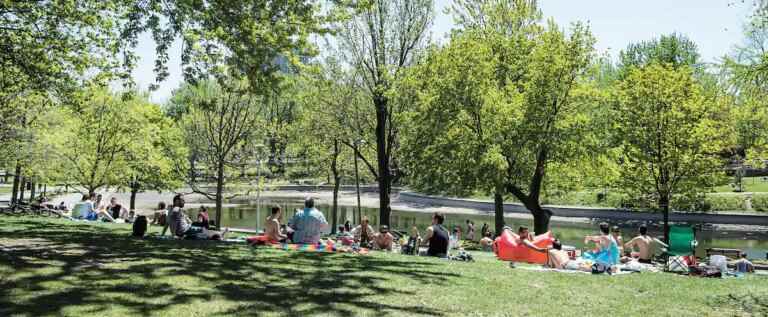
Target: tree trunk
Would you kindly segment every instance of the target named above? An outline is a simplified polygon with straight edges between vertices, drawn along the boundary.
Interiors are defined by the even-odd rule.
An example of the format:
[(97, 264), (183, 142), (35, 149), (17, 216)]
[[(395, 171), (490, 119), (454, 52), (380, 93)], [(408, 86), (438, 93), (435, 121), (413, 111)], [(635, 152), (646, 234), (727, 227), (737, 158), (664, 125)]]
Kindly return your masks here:
[(499, 191), (494, 192), (494, 199), (495, 221), (495, 235), (497, 236), (501, 234), (505, 225), (504, 216), (504, 201), (502, 193)]
[(512, 185), (507, 185), (507, 191), (514, 195), (529, 211), (533, 217), (534, 221), (534, 232), (537, 234), (541, 234), (549, 231), (549, 225), (550, 219), (553, 214), (552, 210), (542, 208), (537, 197), (539, 197), (538, 194), (525, 195), (520, 189)]
[(535, 212), (533, 210), (532, 213), (534, 220), (534, 232), (537, 234), (541, 234), (549, 231), (549, 227), (550, 219), (552, 215), (552, 210), (545, 209), (540, 206), (539, 205)]
[(357, 145), (355, 145), (354, 161), (355, 175), (356, 187), (356, 191), (357, 207), (356, 214), (353, 214), (353, 223), (360, 223), (362, 218), (361, 204), (360, 191), (360, 184), (358, 164)]
[(17, 162), (14, 175), (12, 190), (11, 201), (11, 205), (15, 205), (18, 201), (20, 185), (21, 181), (21, 175), (22, 171), (21, 169), (21, 165)]
[(390, 214), (391, 214), (390, 199), (391, 173), (389, 163), (389, 153), (387, 153), (388, 144), (387, 143), (387, 131), (386, 126), (388, 117), (387, 102), (385, 97), (381, 96), (374, 97), (377, 115), (376, 120), (376, 141), (377, 143), (378, 177), (380, 212), (380, 225), (385, 225), (389, 226)]
[(33, 180), (29, 182), (30, 188), (30, 196), (29, 200), (31, 204), (36, 198), (36, 185)]
[(663, 216), (663, 220), (664, 242), (669, 245), (669, 210), (670, 212), (669, 205), (669, 196), (665, 194), (660, 195), (659, 206), (662, 210)]
[(137, 194), (139, 189), (138, 190), (138, 186), (132, 186), (131, 189), (131, 193), (129, 206), (130, 206), (129, 210), (135, 210), (135, 203)]
[(47, 184), (43, 184), (43, 196), (47, 196)]
[(18, 201), (20, 203), (24, 201), (24, 195), (26, 188), (26, 182), (27, 184), (26, 177), (25, 179), (22, 175), (20, 183), (20, 191)]
[(222, 217), (223, 193), (224, 181), (224, 163), (222, 160), (217, 167), (217, 174), (215, 204), (216, 211), (215, 224), (218, 228), (222, 227), (221, 219)]
[(337, 229), (338, 209), (338, 196), (341, 177), (340, 176), (337, 164), (338, 163), (339, 149), (339, 141), (334, 139), (334, 150), (331, 165), (331, 169), (333, 176), (334, 187), (333, 192), (333, 202), (331, 216), (331, 233), (335, 234)]

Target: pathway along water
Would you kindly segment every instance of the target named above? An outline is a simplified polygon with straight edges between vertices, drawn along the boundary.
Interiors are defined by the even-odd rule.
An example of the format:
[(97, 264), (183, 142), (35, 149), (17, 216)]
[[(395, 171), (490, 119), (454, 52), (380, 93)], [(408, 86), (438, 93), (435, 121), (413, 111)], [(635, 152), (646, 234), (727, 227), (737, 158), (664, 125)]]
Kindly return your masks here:
[[(697, 255), (704, 256), (706, 248), (732, 248), (741, 249), (747, 252), (749, 257), (755, 259), (764, 259), (768, 250), (768, 232), (733, 232), (702, 230), (697, 233), (698, 244)], [(301, 202), (288, 200), (262, 200), (260, 210), (254, 205), (242, 205), (225, 208), (222, 215), (222, 224), (228, 227), (250, 229), (262, 229), (269, 212), (269, 207), (276, 204), (281, 206), (284, 210), (284, 223), (294, 214), (295, 210), (302, 207)], [(567, 244), (582, 248), (584, 235), (596, 234), (596, 225), (589, 223), (571, 223), (553, 222), (551, 227), (556, 236)], [(415, 225), (423, 233), (425, 229), (431, 222), (431, 214), (420, 212), (393, 210), (390, 223), (395, 230), (406, 232)], [(449, 214), (446, 218), (446, 224), (449, 229), (459, 225), (466, 232), (466, 219), (473, 221), (477, 232), (476, 237), (479, 238), (479, 231), (484, 222), (494, 229), (493, 213), (482, 215)], [(347, 220), (352, 221), (355, 207), (345, 206), (339, 206), (339, 226)], [(362, 208), (363, 215), (368, 217), (374, 226), (378, 225), (378, 211), (373, 208)], [(627, 240), (636, 234), (636, 228), (627, 224), (614, 223), (622, 227), (622, 236)], [(531, 222), (515, 218), (506, 218), (505, 223), (514, 228), (521, 225), (532, 226)], [(661, 235), (661, 230), (659, 226), (649, 223), (649, 231), (655, 235)], [(319, 209), (330, 219), (330, 206), (320, 204)], [(193, 208), (189, 209), (191, 216), (197, 216)], [(215, 217), (212, 212), (211, 218)]]

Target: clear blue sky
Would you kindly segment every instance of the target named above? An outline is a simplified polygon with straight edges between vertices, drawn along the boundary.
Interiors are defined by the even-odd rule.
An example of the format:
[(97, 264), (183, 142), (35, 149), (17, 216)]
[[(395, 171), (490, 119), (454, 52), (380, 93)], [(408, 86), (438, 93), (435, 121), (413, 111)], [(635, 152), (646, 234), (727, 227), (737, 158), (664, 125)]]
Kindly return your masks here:
[[(729, 0), (637, 0), (633, 1), (619, 0), (541, 0), (540, 5), (546, 18), (552, 17), (559, 25), (564, 26), (576, 21), (588, 22), (597, 40), (596, 47), (599, 53), (607, 52), (615, 57), (618, 52), (630, 43), (651, 39), (660, 35), (675, 32), (685, 34), (696, 43), (705, 62), (716, 62), (718, 58), (729, 52), (732, 47), (742, 41), (742, 24), (746, 21), (753, 1)], [(141, 59), (134, 73), (134, 79), (143, 90), (155, 80), (152, 71), (154, 56), (154, 44), (149, 36), (145, 34), (140, 40), (138, 52)], [(169, 63), (170, 76), (160, 86), (159, 90), (152, 93), (152, 101), (164, 103), (182, 80), (180, 65), (180, 44), (176, 43), (171, 49), (171, 59)], [(444, 40), (445, 35), (453, 26), (452, 18), (443, 13), (443, 9), (449, 5), (451, 0), (435, 0), (437, 14), (432, 31), (434, 40)]]

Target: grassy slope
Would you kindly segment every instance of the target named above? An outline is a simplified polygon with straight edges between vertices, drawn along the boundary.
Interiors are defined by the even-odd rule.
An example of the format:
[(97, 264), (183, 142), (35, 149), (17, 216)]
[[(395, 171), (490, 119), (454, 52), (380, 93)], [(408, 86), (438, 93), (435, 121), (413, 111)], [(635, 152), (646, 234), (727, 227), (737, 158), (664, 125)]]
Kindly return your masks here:
[[(768, 312), (768, 302), (755, 306), (752, 301), (768, 297), (768, 279), (756, 276), (740, 279), (713, 279), (691, 278), (665, 274), (635, 274), (615, 277), (534, 272), (510, 268), (504, 263), (485, 256), (474, 263), (466, 263), (380, 253), (363, 256), (340, 254), (313, 254), (250, 248), (242, 245), (193, 241), (139, 240), (128, 238), (128, 225), (70, 223), (60, 220), (2, 217), (0, 226), (0, 315), (88, 315), (111, 316), (142, 315), (170, 316), (237, 315), (433, 315), (456, 316), (487, 315), (543, 315), (558, 316), (573, 315), (636, 316), (652, 312), (656, 315), (694, 316), (716, 316)], [(746, 301), (729, 299), (731, 294)]]

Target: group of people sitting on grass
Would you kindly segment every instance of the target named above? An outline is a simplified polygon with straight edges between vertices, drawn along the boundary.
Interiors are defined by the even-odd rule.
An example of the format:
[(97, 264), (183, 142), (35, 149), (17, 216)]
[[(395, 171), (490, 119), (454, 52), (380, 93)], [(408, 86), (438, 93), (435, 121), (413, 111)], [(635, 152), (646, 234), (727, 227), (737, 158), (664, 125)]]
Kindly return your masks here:
[(173, 199), (171, 208), (162, 208), (166, 204), (162, 203), (159, 205), (160, 209), (155, 214), (155, 219), (153, 219), (153, 223), (164, 226), (161, 235), (164, 236), (170, 230), (170, 234), (175, 237), (180, 238), (198, 240), (223, 240), (229, 231), (227, 227), (223, 231), (211, 230), (209, 217), (206, 206), (201, 207), (197, 217), (197, 221), (193, 222), (184, 210), (185, 204), (185, 200), (181, 194), (176, 194)]
[[(305, 201), (303, 210), (298, 210), (294, 216), (288, 221), (288, 225), (281, 224), (282, 218), (282, 209), (277, 206), (272, 208), (271, 213), (266, 222), (264, 234), (249, 238), (248, 242), (252, 244), (268, 244), (285, 243), (314, 244), (321, 243), (321, 237), (329, 232), (329, 225), (322, 213), (314, 207), (314, 199), (308, 197)], [(377, 250), (392, 251), (395, 246), (395, 237), (389, 230), (388, 226), (384, 225), (380, 226), (378, 231), (374, 230), (367, 217), (362, 217), (360, 225), (353, 228), (347, 223), (339, 227), (338, 240), (344, 245), (349, 245)], [(419, 234), (418, 229), (414, 226), (408, 239), (400, 248), (409, 252), (418, 253), (419, 246), (426, 246), (427, 248), (423, 255), (436, 256), (446, 256), (448, 252), (449, 240), (449, 232), (443, 225), (444, 215), (437, 213), (432, 217), (432, 225), (428, 227), (423, 237)]]
[[(292, 218), (288, 221), (288, 225), (282, 225), (282, 210), (279, 206), (272, 207), (271, 214), (267, 219), (264, 234), (250, 239), (250, 243), (285, 243), (290, 242), (302, 244), (318, 244), (321, 240), (321, 236), (328, 233), (330, 227), (323, 214), (315, 208), (314, 198), (306, 198), (303, 210), (298, 210)], [(363, 247), (384, 250), (392, 250), (394, 237), (389, 231), (387, 226), (383, 226), (375, 233), (367, 218), (363, 218), (361, 224), (353, 229), (349, 230), (349, 224), (340, 228), (340, 235), (346, 234), (353, 237), (354, 242)]]
[[(137, 215), (134, 210), (129, 210), (119, 203), (118, 202), (116, 197), (111, 197), (108, 204), (101, 204), (103, 195), (92, 193), (83, 195), (81, 201), (73, 207), (69, 214), (64, 213), (63, 215), (76, 219), (95, 221), (99, 220), (111, 222), (117, 222), (118, 218), (127, 223), (131, 223), (135, 220)], [(61, 210), (66, 211), (66, 208), (61, 208)]]
[(615, 225), (612, 229), (606, 222), (599, 225), (600, 235), (585, 236), (584, 243), (590, 250), (582, 254), (581, 258), (576, 258), (574, 253), (569, 253), (569, 250), (564, 250), (562, 243), (556, 239), (551, 243), (551, 247), (543, 247), (534, 243), (534, 238), (526, 226), (520, 227), (516, 233), (512, 232), (510, 228), (505, 228), (515, 240), (517, 244), (534, 251), (547, 254), (545, 266), (557, 269), (582, 270), (592, 270), (590, 266), (584, 263), (598, 263), (609, 269), (620, 263), (636, 262), (646, 264), (652, 263), (654, 243), (666, 248), (667, 245), (653, 237), (649, 236), (645, 225), (640, 225), (637, 236), (625, 243), (622, 238), (620, 229)]

